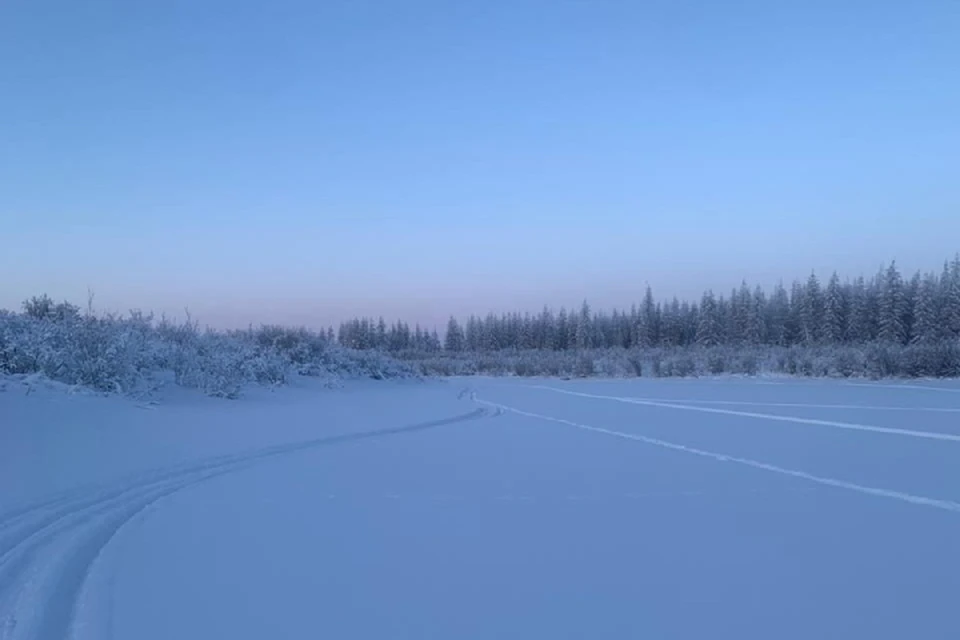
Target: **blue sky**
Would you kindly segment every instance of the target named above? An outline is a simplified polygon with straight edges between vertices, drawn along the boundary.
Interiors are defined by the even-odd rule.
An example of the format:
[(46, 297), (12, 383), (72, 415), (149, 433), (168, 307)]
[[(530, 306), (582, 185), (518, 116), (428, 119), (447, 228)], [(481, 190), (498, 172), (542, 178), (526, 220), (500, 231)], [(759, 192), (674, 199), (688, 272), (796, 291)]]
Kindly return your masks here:
[(203, 322), (228, 327), (262, 321), (320, 325), (362, 313), (440, 324), (447, 315), (577, 303), (586, 297), (597, 306), (628, 306), (649, 282), (660, 296), (696, 297), (707, 287), (725, 291), (744, 279), (766, 285), (836, 268), (844, 275), (871, 273), (892, 257), (907, 270), (934, 268), (960, 248), (960, 81), (960, 4), (954, 1), (661, 1), (251, 1), (6, 0), (0, 11), (0, 308), (42, 291), (81, 302), (92, 288), (99, 307), (118, 310), (135, 307), (177, 314), (186, 306)]

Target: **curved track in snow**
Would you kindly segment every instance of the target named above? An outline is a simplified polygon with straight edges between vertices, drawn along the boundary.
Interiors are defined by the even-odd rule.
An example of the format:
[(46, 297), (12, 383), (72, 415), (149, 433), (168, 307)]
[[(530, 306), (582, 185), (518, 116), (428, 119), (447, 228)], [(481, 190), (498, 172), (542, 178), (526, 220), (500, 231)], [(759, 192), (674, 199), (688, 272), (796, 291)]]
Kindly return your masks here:
[(196, 462), (152, 471), (107, 486), (73, 492), (9, 512), (0, 518), (0, 640), (48, 640), (85, 637), (84, 630), (75, 623), (76, 612), (83, 604), (86, 582), (98, 558), (117, 533), (137, 515), (162, 499), (210, 479), (238, 471), (271, 458), (338, 444), (426, 430), (482, 418), (492, 413), (491, 409), (480, 409), (448, 418), (409, 425), (320, 438), (259, 449), (251, 452), (213, 457)]

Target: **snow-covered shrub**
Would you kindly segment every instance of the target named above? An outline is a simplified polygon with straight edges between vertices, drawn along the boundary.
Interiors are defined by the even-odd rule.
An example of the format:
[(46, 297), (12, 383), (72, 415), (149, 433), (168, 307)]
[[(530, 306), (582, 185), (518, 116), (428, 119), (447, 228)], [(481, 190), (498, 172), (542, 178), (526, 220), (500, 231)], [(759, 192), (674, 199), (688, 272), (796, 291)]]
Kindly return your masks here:
[[(363, 351), (341, 348), (329, 351), (329, 354), (337, 354), (338, 369), (353, 377), (367, 377), (378, 379), (411, 377), (416, 374), (413, 368), (379, 351)], [(330, 362), (334, 361), (331, 357)]]
[(133, 316), (123, 320), (109, 316), (101, 318), (92, 316), (39, 314), (32, 315), (4, 313), (0, 318), (0, 371), (17, 374), (41, 373), (53, 380), (73, 385), (81, 385), (103, 391), (134, 392), (143, 389), (154, 363), (149, 343), (149, 321), (140, 316)]
[(514, 372), (517, 376), (524, 377), (530, 377), (538, 375), (536, 365), (528, 360), (524, 359), (517, 359), (514, 364)]
[(593, 357), (588, 352), (584, 351), (579, 354), (577, 358), (574, 374), (579, 377), (589, 377), (595, 375), (595, 365)]
[(13, 374), (19, 374), (35, 372), (40, 369), (40, 349), (41, 343), (35, 335), (35, 322), (24, 316), (6, 311), (0, 311), (0, 373)]
[(38, 297), (36, 296), (24, 302), (22, 306), (25, 315), (33, 319), (42, 320), (44, 319), (62, 321), (79, 319), (80, 315), (80, 308), (67, 302), (56, 303), (47, 295), (43, 295)]
[(833, 357), (831, 375), (847, 378), (861, 376), (865, 368), (865, 364), (863, 355), (861, 351), (854, 349), (844, 348), (836, 351)]
[(740, 354), (734, 358), (731, 370), (732, 373), (750, 376), (754, 376), (760, 373), (760, 365), (758, 356), (752, 352)]
[(111, 314), (97, 316), (91, 312), (81, 315), (77, 307), (64, 303), (55, 304), (46, 295), (25, 302), (23, 313), (0, 311), (0, 374), (41, 374), (49, 379), (71, 385), (80, 385), (101, 391), (136, 393), (156, 388), (161, 372), (171, 372), (176, 383), (216, 397), (235, 398), (246, 384), (276, 385), (286, 383), (291, 372), (324, 377), (332, 381), (345, 377), (393, 378), (416, 375), (414, 365), (400, 362), (379, 352), (348, 350), (331, 343), (323, 335), (306, 330), (269, 327), (243, 332), (201, 331), (195, 322), (176, 323), (135, 312), (123, 317)]
[(316, 366), (323, 361), (326, 353), (330, 346), (325, 336), (310, 331), (304, 328), (288, 328), (275, 325), (263, 325), (259, 329), (233, 333), (238, 337), (245, 339), (263, 349), (282, 354), (297, 368), (299, 373), (309, 375), (316, 372)]
[(141, 389), (146, 383), (154, 364), (149, 332), (149, 319), (138, 315), (123, 320), (109, 316), (100, 318), (89, 315), (81, 318), (69, 319), (53, 323), (59, 331), (63, 344), (59, 352), (63, 357), (64, 371), (70, 379), (63, 381), (105, 391), (131, 392)]
[(233, 334), (260, 348), (281, 354), (288, 360), (301, 375), (327, 376), (332, 373), (346, 377), (370, 377), (376, 379), (413, 376), (417, 374), (415, 367), (401, 362), (376, 350), (358, 350), (342, 347), (332, 342), (325, 334), (311, 331), (305, 328), (289, 328), (272, 325), (265, 325), (257, 328)]
[(662, 368), (665, 377), (690, 377), (698, 375), (697, 366), (693, 356), (687, 353), (674, 353), (669, 357), (664, 358)]
[(649, 361), (649, 372), (652, 377), (664, 377), (663, 359), (659, 352), (656, 352), (651, 354)]
[[(632, 370), (636, 377), (643, 377), (645, 368), (643, 361), (643, 359), (639, 353), (633, 352), (628, 352), (627, 356), (627, 360)], [(657, 365), (654, 365), (656, 355), (652, 355), (650, 361), (650, 368), (652, 369)], [(655, 361), (659, 363), (659, 360)]]
[(865, 352), (866, 360), (865, 364), (867, 375), (872, 378), (884, 378), (898, 375), (902, 370), (901, 364), (902, 348), (897, 344), (876, 343), (868, 345)]
[(904, 348), (901, 357), (901, 365), (904, 371), (904, 375), (911, 377), (955, 377), (960, 376), (960, 344), (954, 342), (943, 341), (928, 343), (915, 344)]
[(643, 366), (641, 350), (634, 350), (607, 349), (597, 352), (592, 356), (594, 375), (613, 378), (636, 377), (642, 375)]
[(717, 375), (727, 372), (727, 359), (726, 354), (714, 348), (707, 357), (707, 367), (710, 374)]
[(241, 342), (213, 332), (200, 332), (192, 327), (172, 333), (177, 339), (169, 343), (165, 361), (174, 374), (176, 383), (184, 387), (197, 389), (208, 395), (229, 398), (237, 397), (245, 383), (256, 381), (253, 375), (254, 365), (252, 361), (258, 356), (253, 349)]

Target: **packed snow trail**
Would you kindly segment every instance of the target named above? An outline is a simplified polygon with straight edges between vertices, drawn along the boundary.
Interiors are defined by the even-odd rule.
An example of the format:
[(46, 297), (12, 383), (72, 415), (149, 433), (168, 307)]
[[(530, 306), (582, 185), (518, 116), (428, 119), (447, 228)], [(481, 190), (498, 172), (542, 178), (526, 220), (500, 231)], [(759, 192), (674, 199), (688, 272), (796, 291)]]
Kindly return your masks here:
[(77, 628), (73, 623), (74, 613), (82, 603), (85, 580), (101, 552), (124, 525), (157, 501), (210, 479), (232, 473), (268, 459), (327, 446), (426, 430), (481, 418), (490, 414), (489, 409), (481, 409), (448, 418), (399, 427), (385, 428), (269, 447), (246, 453), (213, 457), (200, 462), (148, 473), (110, 487), (78, 492), (23, 508), (0, 519), (0, 640), (50, 640), (68, 638), (98, 637), (96, 630)]
[(926, 439), (960, 442), (960, 435), (853, 423), (752, 412), (689, 405), (642, 398), (620, 397), (572, 391), (543, 385), (531, 385), (532, 388), (573, 396), (601, 400), (606, 400), (629, 404), (732, 416), (826, 427), (849, 430), (879, 433)]
[[(759, 461), (700, 449), (660, 439), (593, 426), (555, 417), (523, 410), (509, 406), (481, 399), (474, 394), (471, 398), (477, 403), (501, 412), (510, 412), (523, 416), (557, 423), (596, 433), (640, 442), (716, 460), (722, 462), (730, 462), (762, 470), (806, 480), (820, 484), (854, 491), (865, 494), (894, 499), (914, 504), (960, 513), (960, 503), (914, 495), (907, 493), (885, 489), (865, 486), (837, 479), (819, 476), (803, 471), (785, 468)], [(604, 397), (572, 392), (560, 392), (589, 397)], [(558, 391), (548, 387), (540, 387), (547, 389)]]
[[(903, 412), (916, 413), (930, 412), (935, 413), (960, 413), (960, 408), (936, 407), (905, 407), (878, 405), (837, 404), (825, 404), (790, 402), (762, 402), (738, 400), (722, 400), (690, 399), (686, 398), (681, 401), (685, 405), (751, 406), (757, 407), (780, 408), (821, 409), (851, 411)], [(641, 403), (677, 404), (676, 400), (665, 398), (632, 397), (628, 399), (634, 403)], [(538, 388), (557, 390), (550, 387), (540, 386)], [(781, 383), (764, 383), (759, 384), (781, 384)], [(731, 415), (739, 415), (735, 413)]]

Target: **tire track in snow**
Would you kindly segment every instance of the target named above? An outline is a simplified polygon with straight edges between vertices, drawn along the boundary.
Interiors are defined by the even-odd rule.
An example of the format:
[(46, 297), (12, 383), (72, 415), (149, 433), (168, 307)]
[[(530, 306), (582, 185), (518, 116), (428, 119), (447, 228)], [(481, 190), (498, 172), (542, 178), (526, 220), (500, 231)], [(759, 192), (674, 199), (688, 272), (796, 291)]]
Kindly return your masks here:
[(84, 586), (99, 556), (118, 532), (136, 516), (157, 502), (182, 490), (275, 457), (327, 446), (431, 429), (482, 418), (491, 415), (491, 410), (481, 408), (474, 411), (443, 419), (409, 425), (320, 438), (268, 447), (245, 453), (225, 455), (137, 475), (104, 488), (75, 492), (12, 511), (0, 523), (0, 640), (46, 640), (104, 636), (95, 629), (78, 629), (74, 624), (75, 614), (85, 597)]
[(952, 393), (960, 393), (960, 388), (934, 386), (911, 384), (891, 384), (869, 383), (857, 383), (847, 382), (842, 384), (844, 386), (879, 389), (913, 390), (924, 391), (930, 391)]
[(797, 478), (824, 485), (848, 490), (864, 494), (893, 499), (917, 505), (930, 507), (960, 513), (960, 503), (932, 498), (881, 488), (871, 487), (824, 476), (819, 476), (803, 471), (786, 468), (751, 459), (734, 456), (696, 448), (660, 439), (593, 426), (564, 419), (526, 411), (480, 399), (474, 395), (473, 400), (482, 405), (523, 416), (557, 423), (596, 433), (640, 442), (723, 462), (730, 462), (757, 469)]
[(937, 432), (922, 431), (834, 421), (733, 410), (641, 399), (593, 394), (571, 391), (543, 385), (530, 385), (530, 387), (562, 394), (586, 398), (606, 400), (638, 405), (743, 417), (781, 422), (786, 422), (858, 431), (879, 433), (945, 441), (960, 442), (960, 435)]
[(902, 407), (883, 405), (827, 404), (772, 402), (742, 401), (732, 400), (676, 399), (650, 398), (645, 397), (624, 397), (624, 400), (629, 400), (637, 402), (680, 403), (687, 405), (747, 406), (778, 408), (795, 408), (818, 409), (880, 411), (905, 412), (923, 412), (960, 413), (960, 408), (922, 407)]

